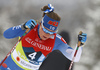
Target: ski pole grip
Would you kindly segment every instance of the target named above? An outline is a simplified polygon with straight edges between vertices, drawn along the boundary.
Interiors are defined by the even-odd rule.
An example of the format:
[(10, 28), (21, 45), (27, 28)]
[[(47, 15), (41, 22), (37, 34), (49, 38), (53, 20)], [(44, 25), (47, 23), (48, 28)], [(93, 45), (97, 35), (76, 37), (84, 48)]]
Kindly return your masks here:
[[(78, 41), (78, 48), (81, 44), (81, 41)], [(80, 31), (79, 34), (80, 35), (84, 32)]]

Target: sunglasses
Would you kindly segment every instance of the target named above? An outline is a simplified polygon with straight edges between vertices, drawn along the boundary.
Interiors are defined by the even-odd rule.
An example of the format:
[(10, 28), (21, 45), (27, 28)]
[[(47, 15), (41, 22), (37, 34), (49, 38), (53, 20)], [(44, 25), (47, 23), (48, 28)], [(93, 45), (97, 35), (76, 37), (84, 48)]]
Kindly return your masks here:
[(50, 31), (44, 28), (43, 23), (41, 24), (42, 26), (42, 28), (45, 33), (53, 34), (58, 32), (57, 31), (53, 32)]

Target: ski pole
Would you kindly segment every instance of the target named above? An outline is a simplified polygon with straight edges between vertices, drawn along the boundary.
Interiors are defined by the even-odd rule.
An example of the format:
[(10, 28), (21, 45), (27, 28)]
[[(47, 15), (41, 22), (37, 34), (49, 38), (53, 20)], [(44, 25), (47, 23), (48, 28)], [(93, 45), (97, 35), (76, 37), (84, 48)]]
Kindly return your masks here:
[[(78, 41), (78, 44), (75, 52), (72, 60), (68, 70), (71, 70), (73, 63), (75, 58), (80, 45), (81, 45), (81, 41)], [(82, 31), (80, 31), (79, 34), (80, 36), (82, 33)]]
[(0, 67), (4, 62), (10, 55), (15, 49), (16, 47), (22, 39), (28, 32), (30, 29), (28, 29), (30, 28), (26, 29), (25, 33), (23, 35), (13, 47), (10, 51), (2, 61), (0, 64)]

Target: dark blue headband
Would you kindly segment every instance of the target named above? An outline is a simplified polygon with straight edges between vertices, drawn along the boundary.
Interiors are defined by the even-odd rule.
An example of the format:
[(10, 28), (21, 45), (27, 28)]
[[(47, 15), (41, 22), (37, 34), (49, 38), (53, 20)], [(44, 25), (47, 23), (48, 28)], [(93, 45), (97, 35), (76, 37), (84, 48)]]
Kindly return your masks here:
[(56, 31), (57, 28), (60, 22), (61, 21), (57, 21), (49, 17), (45, 14), (45, 15), (42, 20), (41, 22), (44, 24), (42, 25), (49, 29), (53, 31)]

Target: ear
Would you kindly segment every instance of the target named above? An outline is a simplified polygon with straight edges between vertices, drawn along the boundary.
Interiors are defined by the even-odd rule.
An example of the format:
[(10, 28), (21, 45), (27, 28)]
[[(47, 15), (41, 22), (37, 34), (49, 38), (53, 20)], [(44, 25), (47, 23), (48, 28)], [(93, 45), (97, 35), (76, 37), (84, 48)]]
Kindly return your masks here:
[(40, 24), (40, 28), (42, 28), (42, 23), (38, 23)]

